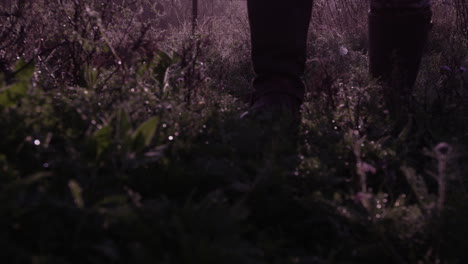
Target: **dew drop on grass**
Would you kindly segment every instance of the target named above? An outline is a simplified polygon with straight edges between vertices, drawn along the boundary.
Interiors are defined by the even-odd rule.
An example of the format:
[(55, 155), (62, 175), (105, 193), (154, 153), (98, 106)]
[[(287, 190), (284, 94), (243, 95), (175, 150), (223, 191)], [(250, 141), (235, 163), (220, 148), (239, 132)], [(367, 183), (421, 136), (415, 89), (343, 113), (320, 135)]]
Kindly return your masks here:
[(340, 55), (344, 56), (348, 54), (348, 52), (349, 52), (347, 48), (343, 46), (342, 45), (339, 49), (339, 51)]

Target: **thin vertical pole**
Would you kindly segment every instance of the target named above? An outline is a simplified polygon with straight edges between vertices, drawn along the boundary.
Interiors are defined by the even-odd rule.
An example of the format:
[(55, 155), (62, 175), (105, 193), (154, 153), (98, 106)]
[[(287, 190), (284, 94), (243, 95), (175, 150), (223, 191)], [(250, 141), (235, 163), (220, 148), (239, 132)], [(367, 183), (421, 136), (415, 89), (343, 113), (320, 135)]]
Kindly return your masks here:
[(198, 11), (198, 0), (192, 0), (192, 34), (195, 34), (196, 29), (197, 29)]

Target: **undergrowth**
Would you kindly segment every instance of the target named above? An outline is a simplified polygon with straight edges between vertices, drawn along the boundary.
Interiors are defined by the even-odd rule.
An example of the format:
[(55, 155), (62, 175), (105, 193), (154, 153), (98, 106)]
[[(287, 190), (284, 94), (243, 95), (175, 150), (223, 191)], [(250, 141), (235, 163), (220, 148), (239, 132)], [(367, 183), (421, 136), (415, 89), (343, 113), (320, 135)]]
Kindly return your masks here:
[(337, 19), (330, 24), (324, 14), (311, 25), (307, 73), (304, 78), (307, 88), (300, 127), (296, 134), (286, 134), (251, 120), (240, 120), (239, 116), (248, 106), (252, 74), (249, 58), (249, 32), (245, 14), (234, 5), (224, 9), (230, 16), (215, 16), (201, 20), (196, 34), (191, 33), (190, 26), (169, 20), (156, 8), (153, 23), (141, 18), (137, 4), (123, 1), (121, 5), (84, 0), (68, 1), (31, 1), (21, 0), (1, 9), (0, 34), (0, 256), (3, 263), (364, 263), (463, 263), (468, 232), (467, 158), (468, 134), (468, 40), (447, 21), (435, 21), (414, 94), (414, 112), (405, 126), (397, 131), (385, 107), (382, 88), (368, 76), (365, 23), (350, 34)]

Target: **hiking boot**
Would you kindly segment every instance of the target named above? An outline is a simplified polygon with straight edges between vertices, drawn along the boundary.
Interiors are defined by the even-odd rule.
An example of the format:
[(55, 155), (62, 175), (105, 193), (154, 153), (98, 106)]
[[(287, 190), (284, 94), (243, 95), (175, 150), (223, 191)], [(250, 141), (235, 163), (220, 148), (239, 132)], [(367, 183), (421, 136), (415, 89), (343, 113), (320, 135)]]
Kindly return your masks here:
[(273, 120), (288, 117), (292, 119), (299, 119), (300, 115), (300, 107), (302, 103), (302, 94), (303, 86), (302, 81), (294, 81), (279, 77), (273, 77), (266, 80), (261, 80), (260, 78), (256, 78), (253, 85), (255, 90), (253, 94), (249, 110), (241, 115), (241, 119), (250, 116), (268, 116)]

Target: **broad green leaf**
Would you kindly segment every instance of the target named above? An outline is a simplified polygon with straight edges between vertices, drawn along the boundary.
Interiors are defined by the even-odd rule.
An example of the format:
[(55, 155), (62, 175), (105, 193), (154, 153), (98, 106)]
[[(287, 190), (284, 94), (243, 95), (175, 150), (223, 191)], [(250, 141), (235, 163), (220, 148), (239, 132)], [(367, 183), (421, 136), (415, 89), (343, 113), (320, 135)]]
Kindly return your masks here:
[(111, 144), (112, 130), (111, 126), (107, 125), (101, 129), (96, 132), (94, 136), (94, 139), (96, 143), (96, 157), (99, 158), (102, 154), (105, 150), (106, 151)]
[(25, 81), (21, 81), (14, 84), (9, 87), (4, 91), (0, 93), (0, 106), (9, 107), (14, 105), (26, 95), (29, 88), (29, 83)]
[(133, 144), (134, 150), (138, 151), (145, 147), (146, 147), (150, 144), (153, 137), (156, 131), (159, 122), (159, 118), (158, 117), (154, 117), (145, 122), (134, 132), (133, 137)]

